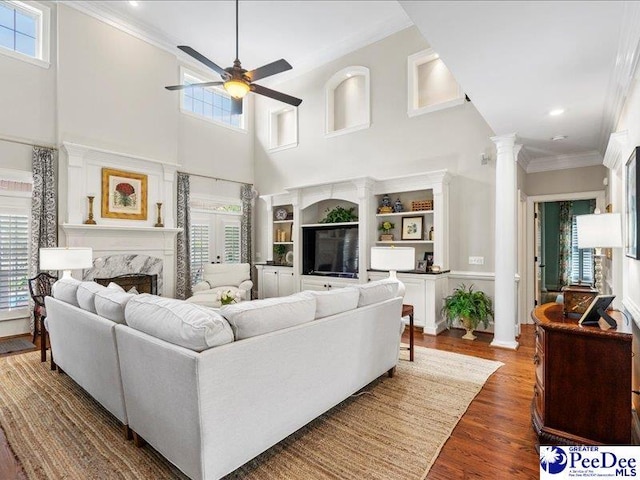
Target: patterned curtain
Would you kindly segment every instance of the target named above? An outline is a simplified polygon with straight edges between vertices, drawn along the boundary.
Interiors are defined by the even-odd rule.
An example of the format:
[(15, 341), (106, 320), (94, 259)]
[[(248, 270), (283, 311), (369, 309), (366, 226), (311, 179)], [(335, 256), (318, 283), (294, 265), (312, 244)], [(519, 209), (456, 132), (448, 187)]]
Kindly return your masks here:
[(255, 279), (254, 270), (252, 265), (252, 244), (251, 240), (252, 236), (252, 204), (254, 197), (253, 185), (249, 184), (243, 184), (241, 187), (242, 213), (241, 226), (241, 252), (240, 250), (241, 263), (249, 263), (251, 266), (251, 278), (254, 284), (254, 289), (252, 289), (252, 296), (254, 296), (253, 290), (255, 290), (256, 283)]
[(177, 176), (177, 227), (183, 230), (177, 234), (177, 253), (176, 276), (176, 298), (181, 299), (185, 299), (191, 297), (191, 278), (190, 255), (190, 178), (188, 174), (179, 172)]
[(559, 221), (559, 273), (558, 283), (560, 288), (570, 284), (572, 256), (572, 202), (568, 201), (560, 202)]
[[(30, 228), (29, 263), (29, 277), (33, 277), (39, 273), (39, 248), (57, 247), (57, 182), (55, 176), (55, 150), (41, 147), (33, 147), (32, 158), (32, 167), (33, 183)], [(31, 321), (31, 328), (34, 329), (33, 306), (30, 299)]]

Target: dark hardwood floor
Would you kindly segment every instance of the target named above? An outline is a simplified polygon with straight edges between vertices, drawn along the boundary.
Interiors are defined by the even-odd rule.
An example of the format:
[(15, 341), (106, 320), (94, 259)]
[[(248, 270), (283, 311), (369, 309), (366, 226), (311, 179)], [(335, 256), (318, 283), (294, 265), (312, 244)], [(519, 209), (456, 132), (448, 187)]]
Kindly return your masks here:
[[(534, 367), (532, 361), (534, 350), (534, 331), (532, 325), (522, 326), (519, 349), (515, 351), (489, 347), (493, 335), (478, 333), (478, 339), (472, 342), (460, 338), (464, 333), (463, 329), (447, 331), (436, 337), (415, 333), (415, 341), (417, 345), (500, 361), (506, 364), (492, 375), (460, 421), (445, 445), (427, 477), (431, 480), (486, 479), (508, 478), (512, 480), (539, 478), (539, 459), (535, 447), (536, 439), (530, 423), (530, 403), (532, 398), (534, 379)], [(26, 476), (14, 459), (4, 435), (0, 429), (0, 480), (25, 480)], [(408, 343), (408, 332), (403, 338)], [(42, 368), (50, 368), (47, 362)]]

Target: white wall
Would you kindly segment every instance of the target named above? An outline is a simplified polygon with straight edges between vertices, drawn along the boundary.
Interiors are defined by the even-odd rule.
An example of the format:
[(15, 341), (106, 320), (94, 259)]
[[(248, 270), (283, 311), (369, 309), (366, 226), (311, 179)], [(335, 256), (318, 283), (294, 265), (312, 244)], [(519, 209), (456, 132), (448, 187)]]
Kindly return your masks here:
[[(277, 152), (268, 152), (269, 139), (268, 112), (279, 104), (260, 97), (256, 102), (255, 176), (257, 188), (261, 194), (280, 192), (286, 187), (365, 176), (380, 178), (392, 177), (446, 168), (456, 175), (451, 184), (450, 203), (451, 268), (457, 270), (493, 271), (494, 190), (495, 164), (480, 166), (480, 153), (492, 149), (491, 130), (471, 103), (445, 110), (411, 118), (407, 117), (407, 56), (429, 47), (416, 28), (409, 28), (294, 79), (272, 87), (303, 99), (299, 112), (299, 147)], [(371, 76), (371, 128), (331, 138), (324, 138), (325, 106), (325, 84), (335, 72), (354, 64), (369, 67)], [(264, 207), (260, 201), (257, 222), (259, 227), (256, 251), (264, 254), (266, 248)], [(484, 266), (467, 266), (468, 255), (485, 256)]]
[(567, 169), (533, 173), (526, 174), (524, 182), (525, 193), (530, 196), (537, 195), (543, 195), (561, 193), (572, 193), (590, 191), (604, 190), (603, 180), (607, 175), (607, 169), (602, 165), (595, 165), (586, 167)]
[[(621, 182), (615, 182), (620, 191), (611, 192), (609, 197), (614, 203), (614, 211), (622, 211), (624, 220), (626, 212), (625, 197), (620, 195), (622, 190), (624, 194), (625, 174), (625, 164), (635, 147), (640, 145), (640, 81), (636, 79), (623, 110), (622, 115), (616, 128), (616, 132), (627, 130), (627, 138), (626, 147), (623, 149), (620, 170), (613, 175), (621, 174)], [(623, 292), (622, 291), (624, 305), (630, 310), (636, 322), (640, 322), (640, 261), (624, 256), (624, 252), (617, 249), (614, 254), (620, 254), (622, 258)], [(622, 198), (622, 202), (616, 202), (618, 198)], [(621, 292), (613, 292), (619, 296)], [(623, 233), (623, 240), (627, 233)]]

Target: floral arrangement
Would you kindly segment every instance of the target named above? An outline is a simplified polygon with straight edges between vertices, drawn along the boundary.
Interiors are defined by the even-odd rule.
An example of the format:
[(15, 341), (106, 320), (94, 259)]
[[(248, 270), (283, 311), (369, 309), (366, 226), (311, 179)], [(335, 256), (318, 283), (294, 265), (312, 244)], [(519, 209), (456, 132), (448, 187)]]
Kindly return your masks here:
[(379, 230), (380, 230), (385, 234), (389, 233), (395, 226), (392, 222), (388, 221), (383, 221), (379, 226)]
[(219, 291), (217, 294), (217, 300), (220, 301), (221, 305), (227, 305), (239, 302), (240, 300), (240, 292), (232, 293), (230, 289), (225, 291)]
[(135, 202), (135, 198), (133, 197), (135, 193), (135, 189), (131, 184), (123, 182), (116, 185), (115, 189), (119, 196), (121, 205), (127, 207), (133, 205)]

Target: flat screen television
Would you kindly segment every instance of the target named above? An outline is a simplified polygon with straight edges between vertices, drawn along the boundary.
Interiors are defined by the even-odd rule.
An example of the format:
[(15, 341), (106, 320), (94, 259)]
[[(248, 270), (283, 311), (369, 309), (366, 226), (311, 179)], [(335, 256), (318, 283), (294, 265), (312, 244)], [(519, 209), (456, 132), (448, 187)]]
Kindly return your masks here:
[(358, 244), (358, 225), (341, 226), (323, 225), (324, 226), (303, 227), (303, 274), (310, 275), (321, 275), (352, 278), (357, 278), (359, 253)]

